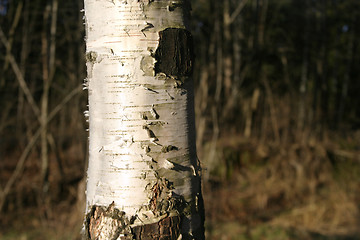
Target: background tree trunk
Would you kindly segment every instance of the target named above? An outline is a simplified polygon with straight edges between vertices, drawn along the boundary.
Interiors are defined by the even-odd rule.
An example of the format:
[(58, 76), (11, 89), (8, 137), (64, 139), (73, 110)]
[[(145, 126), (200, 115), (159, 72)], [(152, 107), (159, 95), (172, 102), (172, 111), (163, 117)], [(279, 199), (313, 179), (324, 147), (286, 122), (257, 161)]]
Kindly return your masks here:
[(88, 239), (116, 239), (121, 235), (125, 239), (179, 239), (204, 239), (203, 212), (200, 181), (200, 167), (196, 156), (193, 102), (193, 84), (191, 78), (193, 62), (192, 37), (185, 27), (185, 21), (190, 7), (187, 1), (147, 1), (143, 0), (107, 1), (85, 0), (87, 60), (88, 77), (86, 83), (89, 90), (89, 127), (90, 133), (88, 179), (87, 185), (85, 233)]

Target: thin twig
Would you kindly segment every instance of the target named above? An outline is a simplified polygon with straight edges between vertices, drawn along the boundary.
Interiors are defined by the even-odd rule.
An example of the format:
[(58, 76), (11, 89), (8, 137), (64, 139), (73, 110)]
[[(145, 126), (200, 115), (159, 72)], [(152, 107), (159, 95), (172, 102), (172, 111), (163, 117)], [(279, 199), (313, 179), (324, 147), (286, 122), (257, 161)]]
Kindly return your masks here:
[(56, 42), (57, 22), (58, 4), (58, 0), (53, 0), (52, 9), (52, 11), (51, 16), (52, 14), (51, 23), (51, 27), (50, 31), (51, 35), (50, 44), (49, 63), (49, 79), (51, 82), (53, 78), (55, 73), (55, 64)]
[(15, 30), (19, 22), (20, 18), (22, 14), (22, 12), (23, 2), (20, 2), (17, 7), (13, 22), (10, 29), (9, 34), (10, 38), (8, 40), (9, 46), (10, 47), (6, 49), (6, 53), (5, 62), (3, 69), (6, 70), (8, 67), (9, 61), (8, 56), (11, 52), (11, 50), (13, 43), (14, 38), (13, 36), (15, 32)]

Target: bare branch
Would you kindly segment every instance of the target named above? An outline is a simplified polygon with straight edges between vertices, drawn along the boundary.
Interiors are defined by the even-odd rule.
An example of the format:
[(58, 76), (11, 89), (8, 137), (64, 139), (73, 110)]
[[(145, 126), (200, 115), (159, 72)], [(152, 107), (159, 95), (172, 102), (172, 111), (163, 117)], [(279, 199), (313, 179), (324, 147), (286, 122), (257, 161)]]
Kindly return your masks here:
[(29, 154), (33, 148), (43, 130), (47, 125), (56, 115), (63, 107), (66, 104), (75, 96), (82, 91), (82, 85), (80, 85), (74, 89), (64, 98), (62, 102), (57, 105), (51, 112), (48, 116), (47, 120), (47, 124), (43, 125), (41, 125), (33, 136), (20, 157), (20, 158), (12, 175), (6, 184), (3, 191), (0, 187), (0, 212), (1, 212), (5, 202), (6, 197), (9, 193), (15, 181), (23, 170), (25, 162)]
[(242, 0), (238, 6), (235, 10), (231, 15), (229, 22), (229, 24), (233, 23), (236, 18), (241, 12), (245, 6), (248, 1), (249, 0)]
[[(9, 53), (8, 56), (9, 61), (15, 74), (20, 86), (22, 89), (33, 111), (38, 118), (39, 118), (40, 114), (40, 111), (34, 100), (32, 95), (26, 83), (18, 65), (13, 55), (14, 54)], [(2, 43), (5, 47), (6, 49), (10, 49), (10, 45), (5, 36), (3, 31), (1, 27), (0, 28), (0, 39)]]

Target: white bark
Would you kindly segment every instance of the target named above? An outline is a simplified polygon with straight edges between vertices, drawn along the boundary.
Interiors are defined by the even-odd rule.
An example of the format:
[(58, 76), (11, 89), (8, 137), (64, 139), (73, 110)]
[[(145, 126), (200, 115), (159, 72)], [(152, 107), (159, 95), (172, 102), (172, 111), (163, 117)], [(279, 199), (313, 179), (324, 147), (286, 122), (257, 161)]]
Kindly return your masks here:
[[(88, 77), (85, 84), (89, 92), (89, 111), (85, 113), (89, 118), (89, 162), (86, 195), (86, 211), (89, 215), (98, 206), (106, 206), (109, 212), (118, 209), (124, 216), (123, 221), (115, 220), (102, 213), (106, 208), (98, 209), (97, 214), (102, 216), (102, 229), (94, 223), (89, 231), (91, 239), (113, 239), (117, 230), (119, 237), (124, 235), (125, 229), (119, 236), (119, 228), (128, 229), (138, 225), (151, 224), (169, 216), (184, 215), (181, 233), (188, 238), (203, 225), (197, 210), (200, 193), (199, 169), (195, 151), (192, 103), (192, 83), (187, 79), (174, 76), (167, 76), (163, 73), (155, 73), (154, 68), (156, 60), (154, 56), (159, 43), (159, 32), (169, 28), (184, 28), (182, 1), (122, 0), (85, 0), (85, 10)], [(181, 200), (187, 203), (180, 204)], [(187, 213), (179, 213), (180, 210)]]

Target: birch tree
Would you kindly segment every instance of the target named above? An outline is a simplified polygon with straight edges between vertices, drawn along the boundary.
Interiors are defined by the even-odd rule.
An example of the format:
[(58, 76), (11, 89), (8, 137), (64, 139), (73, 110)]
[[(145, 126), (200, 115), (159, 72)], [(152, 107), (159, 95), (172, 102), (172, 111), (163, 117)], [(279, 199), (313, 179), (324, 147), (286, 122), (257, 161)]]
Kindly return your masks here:
[(91, 239), (204, 239), (204, 220), (200, 178), (200, 167), (196, 156), (193, 99), (193, 85), (191, 78), (193, 63), (192, 37), (185, 27), (190, 7), (188, 0), (85, 0), (86, 43), (87, 77), (85, 84), (89, 94), (89, 110), (85, 114), (89, 119), (89, 160), (86, 196), (85, 237)]

